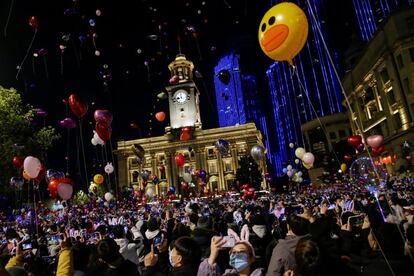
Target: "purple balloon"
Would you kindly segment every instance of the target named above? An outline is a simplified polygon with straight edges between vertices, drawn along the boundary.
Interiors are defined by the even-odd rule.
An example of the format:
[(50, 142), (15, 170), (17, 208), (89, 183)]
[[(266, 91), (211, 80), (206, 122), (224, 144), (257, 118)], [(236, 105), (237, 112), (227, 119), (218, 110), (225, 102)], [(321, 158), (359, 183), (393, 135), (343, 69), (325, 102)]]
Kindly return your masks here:
[(198, 176), (202, 179), (206, 178), (207, 174), (205, 170), (200, 170)]
[(364, 145), (365, 144), (361, 143), (357, 145), (356, 149), (360, 152), (362, 152), (364, 149)]
[(77, 124), (76, 125), (76, 121), (71, 118), (67, 117), (69, 118), (66, 118), (60, 121), (60, 125), (65, 128), (69, 129), (74, 128), (76, 128)]
[(39, 56), (43, 56), (47, 54), (48, 52), (48, 50), (44, 48), (43, 48), (39, 50), (38, 53)]

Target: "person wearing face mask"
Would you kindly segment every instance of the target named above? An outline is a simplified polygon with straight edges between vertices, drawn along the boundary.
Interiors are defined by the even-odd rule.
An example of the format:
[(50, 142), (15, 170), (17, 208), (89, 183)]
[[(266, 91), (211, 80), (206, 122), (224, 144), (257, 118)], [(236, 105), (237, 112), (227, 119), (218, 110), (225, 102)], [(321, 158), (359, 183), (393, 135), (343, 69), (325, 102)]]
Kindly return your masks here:
[[(189, 237), (183, 236), (171, 243), (169, 254), (169, 262), (171, 266), (166, 275), (171, 276), (188, 276), (197, 275), (198, 267), (200, 262), (201, 254), (200, 250), (197, 244), (193, 239)], [(155, 275), (154, 271), (158, 261), (158, 255), (151, 251), (145, 258), (144, 262), (145, 268), (143, 276)]]
[(254, 264), (255, 260), (255, 255), (253, 247), (246, 241), (240, 241), (236, 242), (234, 246), (230, 249), (229, 254), (230, 254), (229, 265), (233, 268), (225, 270), (223, 274), (216, 262), (216, 260), (220, 251), (224, 249), (223, 246), (226, 242), (222, 237), (218, 237), (216, 236), (212, 238), (211, 245), (211, 252), (209, 258), (204, 260), (200, 265), (198, 271), (197, 275), (200, 276), (234, 276), (238, 275), (243, 276), (263, 276), (264, 274), (261, 268), (253, 269), (252, 265)]

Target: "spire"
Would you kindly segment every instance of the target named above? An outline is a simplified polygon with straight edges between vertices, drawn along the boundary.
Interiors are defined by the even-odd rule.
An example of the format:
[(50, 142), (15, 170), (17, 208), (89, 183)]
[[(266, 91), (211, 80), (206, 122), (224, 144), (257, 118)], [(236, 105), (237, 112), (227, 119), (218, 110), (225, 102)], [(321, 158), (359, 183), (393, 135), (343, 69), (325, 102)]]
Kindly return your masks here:
[(175, 60), (168, 65), (168, 67), (171, 73), (171, 77), (176, 76), (179, 78), (178, 83), (182, 83), (190, 81), (194, 80), (193, 79), (193, 72), (194, 66), (193, 62), (186, 59), (185, 55), (180, 53), (176, 56)]

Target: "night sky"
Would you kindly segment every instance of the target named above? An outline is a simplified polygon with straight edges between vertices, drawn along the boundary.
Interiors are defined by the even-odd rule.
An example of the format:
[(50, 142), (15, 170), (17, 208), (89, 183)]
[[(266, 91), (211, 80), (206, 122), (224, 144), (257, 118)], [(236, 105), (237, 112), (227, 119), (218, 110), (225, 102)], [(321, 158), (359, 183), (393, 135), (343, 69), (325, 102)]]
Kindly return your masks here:
[[(84, 134), (87, 147), (92, 148), (90, 141), (94, 127), (93, 116), (94, 109), (109, 109), (114, 115), (112, 141), (162, 135), (169, 120), (168, 115), (163, 123), (157, 122), (151, 114), (160, 111), (168, 111), (166, 101), (157, 101), (156, 95), (167, 85), (170, 75), (167, 66), (175, 57), (179, 50), (195, 63), (195, 68), (203, 77), (194, 79), (200, 90), (201, 112), (204, 129), (217, 127), (213, 81), (213, 68), (222, 55), (233, 50), (240, 54), (242, 74), (255, 74), (258, 78), (259, 89), (263, 97), (267, 97), (265, 71), (272, 62), (261, 52), (257, 40), (257, 29), (263, 15), (271, 6), (272, 1), (234, 0), (159, 0), (155, 1), (145, 0), (42, 0), (21, 1), (3, 0), (0, 4), (0, 86), (17, 88), (27, 103), (47, 111), (46, 123), (56, 127), (62, 135), (62, 139), (51, 153), (55, 166), (61, 166), (64, 160), (61, 143), (76, 147), (74, 140), (67, 141), (66, 131), (59, 126), (59, 121), (68, 116), (75, 118), (62, 101), (74, 92), (89, 102), (89, 111), (84, 120)], [(341, 57), (349, 45), (352, 34), (357, 32), (352, 11), (352, 1), (326, 0), (326, 26), (331, 43)], [(16, 80), (16, 66), (20, 64), (27, 50), (35, 30), (29, 24), (30, 16), (36, 16), (39, 22), (38, 32), (18, 80)], [(6, 23), (12, 2), (12, 8), (7, 28)], [(137, 124), (137, 128), (130, 128), (131, 121)], [(32, 56), (42, 48), (39, 57)], [(95, 35), (96, 50), (91, 38)], [(100, 51), (100, 56), (95, 56), (95, 50)], [(60, 45), (66, 47), (62, 54)], [(97, 17), (97, 9), (102, 14)], [(91, 18), (96, 26), (91, 26)]]

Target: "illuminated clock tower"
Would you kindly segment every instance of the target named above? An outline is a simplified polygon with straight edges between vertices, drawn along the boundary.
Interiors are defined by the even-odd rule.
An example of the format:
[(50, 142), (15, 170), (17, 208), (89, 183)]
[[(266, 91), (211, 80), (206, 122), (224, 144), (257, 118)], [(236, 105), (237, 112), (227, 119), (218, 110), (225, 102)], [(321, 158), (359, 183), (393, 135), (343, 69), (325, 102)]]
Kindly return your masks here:
[(173, 62), (170, 63), (168, 67), (171, 73), (172, 85), (166, 87), (168, 94), (169, 103), (170, 127), (166, 127), (166, 134), (172, 130), (181, 129), (185, 127), (200, 129), (202, 125), (201, 123), (199, 107), (199, 92), (193, 80), (193, 74), (194, 64), (190, 61), (186, 59), (185, 55), (181, 54), (178, 54)]

